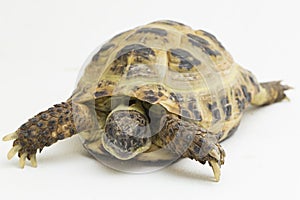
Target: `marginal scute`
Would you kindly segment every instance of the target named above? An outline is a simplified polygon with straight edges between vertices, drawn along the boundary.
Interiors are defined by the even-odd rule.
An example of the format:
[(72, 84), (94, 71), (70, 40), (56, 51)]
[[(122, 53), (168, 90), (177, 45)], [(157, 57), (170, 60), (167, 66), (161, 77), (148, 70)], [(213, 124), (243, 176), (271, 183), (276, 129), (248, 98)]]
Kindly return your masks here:
[(226, 113), (226, 118), (224, 119), (229, 120), (232, 114), (232, 106), (231, 105), (227, 105), (224, 109), (225, 115)]
[(247, 87), (245, 85), (241, 85), (242, 91), (244, 95), (244, 96), (248, 102), (251, 102), (251, 93), (249, 93)]
[(158, 95), (153, 92), (153, 90), (148, 90), (150, 91), (144, 91), (144, 98), (147, 102), (152, 103), (154, 103), (159, 100), (159, 99)]
[(229, 131), (227, 135), (227, 138), (233, 135), (237, 130), (239, 126), (239, 124), (238, 124), (235, 126), (230, 130)]
[(211, 105), (210, 103), (207, 105), (209, 110), (212, 111), (217, 108), (217, 103), (215, 102), (214, 101)]
[(196, 145), (194, 147), (194, 152), (197, 154), (201, 153), (200, 152), (200, 147)]
[(212, 111), (213, 115), (214, 121), (215, 122), (219, 121), (221, 118), (220, 111), (217, 109), (216, 109)]
[(221, 102), (222, 106), (226, 106), (229, 102), (228, 96), (221, 98)]
[(191, 118), (190, 112), (187, 110), (183, 109), (181, 110), (181, 114), (184, 118), (185, 117), (189, 119)]
[(245, 99), (241, 99), (237, 98), (237, 100), (236, 98), (237, 102), (240, 113), (242, 113), (246, 107), (246, 103)]
[(108, 92), (104, 90), (100, 91), (95, 92), (95, 96), (96, 98), (101, 97), (102, 97), (108, 94)]
[(198, 121), (202, 121), (202, 117), (199, 111), (195, 109), (194, 111), (193, 109), (193, 114), (195, 119)]

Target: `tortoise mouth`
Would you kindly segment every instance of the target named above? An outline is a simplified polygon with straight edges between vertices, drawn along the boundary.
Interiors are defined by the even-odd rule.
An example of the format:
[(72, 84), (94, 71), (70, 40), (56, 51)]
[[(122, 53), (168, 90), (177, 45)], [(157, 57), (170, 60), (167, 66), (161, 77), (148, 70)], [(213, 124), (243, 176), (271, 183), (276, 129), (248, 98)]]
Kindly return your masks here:
[(105, 150), (118, 159), (123, 160), (128, 160), (133, 158), (137, 155), (149, 149), (151, 145), (151, 142), (150, 138), (137, 138), (133, 136), (121, 137), (123, 136), (114, 136), (106, 134), (104, 134), (102, 138), (103, 148), (104, 146)]

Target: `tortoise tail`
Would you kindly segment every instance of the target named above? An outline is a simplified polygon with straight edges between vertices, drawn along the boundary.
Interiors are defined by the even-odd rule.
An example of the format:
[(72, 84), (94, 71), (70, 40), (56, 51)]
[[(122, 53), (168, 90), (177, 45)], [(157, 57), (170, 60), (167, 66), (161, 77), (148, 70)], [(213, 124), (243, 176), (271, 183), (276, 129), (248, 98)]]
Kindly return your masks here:
[(261, 84), (259, 85), (260, 89), (259, 92), (255, 95), (253, 97), (251, 101), (251, 104), (258, 106), (262, 106), (271, 104), (277, 102), (279, 102), (285, 99), (289, 100), (285, 93), (286, 90), (292, 89), (292, 87), (286, 85), (282, 85), (281, 82), (282, 81), (272, 81), (270, 82), (259, 83)]

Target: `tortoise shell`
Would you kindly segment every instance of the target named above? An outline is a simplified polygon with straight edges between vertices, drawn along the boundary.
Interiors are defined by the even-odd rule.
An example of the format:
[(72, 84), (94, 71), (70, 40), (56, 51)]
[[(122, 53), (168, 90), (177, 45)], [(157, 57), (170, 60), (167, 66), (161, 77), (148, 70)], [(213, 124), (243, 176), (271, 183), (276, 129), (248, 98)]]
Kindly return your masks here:
[[(234, 62), (231, 56), (214, 36), (207, 32), (200, 30), (194, 30), (190, 27), (177, 22), (169, 21), (157, 21), (152, 23), (127, 31), (117, 35), (104, 44), (100, 49), (96, 51), (88, 61), (77, 87), (72, 96), (73, 100), (79, 102), (83, 102), (95, 99), (100, 99), (104, 97), (119, 96), (123, 95), (136, 98), (151, 104), (158, 104), (162, 106), (170, 112), (189, 119), (194, 120), (205, 128), (214, 130), (216, 132), (222, 129), (230, 129), (239, 121), (241, 112), (233, 113), (232, 110), (238, 110), (238, 105), (232, 105), (225, 107), (235, 101), (232, 92), (236, 87), (240, 87), (241, 68)], [(227, 121), (232, 122), (227, 126), (223, 123)]]

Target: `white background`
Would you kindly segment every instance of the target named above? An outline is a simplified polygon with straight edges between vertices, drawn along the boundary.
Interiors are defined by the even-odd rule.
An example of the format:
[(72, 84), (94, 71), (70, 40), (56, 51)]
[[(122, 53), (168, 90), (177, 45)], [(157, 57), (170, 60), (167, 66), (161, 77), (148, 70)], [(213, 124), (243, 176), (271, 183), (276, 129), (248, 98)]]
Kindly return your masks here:
[(299, 199), (300, 178), (299, 171), (299, 126), (300, 50), (300, 15), (298, 2), (289, 0), (281, 1), (268, 0), (247, 1), (231, 0), (223, 1), (205, 0), (189, 1), (143, 0), (119, 1), (110, 0), (102, 1), (55, 0), (49, 1), (27, 0), (0, 0), (0, 136), (14, 131), (29, 118), (52, 105), (68, 98), (74, 88), (76, 78), (82, 64), (93, 49), (117, 33), (158, 19), (168, 19), (177, 20), (193, 27), (213, 32), (231, 53), (237, 62), (253, 72), (261, 81), (282, 80), (296, 88), (288, 93), (292, 102), (285, 102), (258, 109), (251, 109), (245, 116), (237, 133), (232, 138), (222, 143), (227, 155), (220, 182), (216, 183), (212, 181), (212, 171), (207, 165), (203, 166), (191, 160), (183, 160), (165, 169), (150, 174), (134, 175), (117, 172), (103, 166), (89, 156), (83, 148), (78, 136), (45, 149), (38, 157), (39, 168), (35, 169), (28, 166), (23, 170), (19, 169), (16, 156), (12, 161), (6, 161), (6, 153), (11, 147), (11, 143), (0, 142), (0, 199), (121, 199), (254, 199), (258, 198), (271, 199)]

